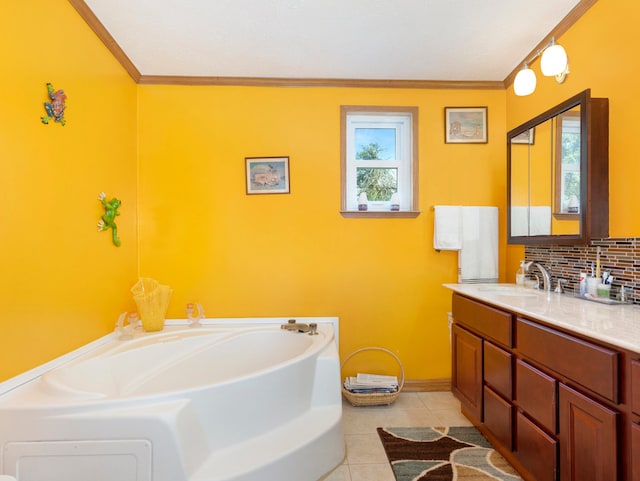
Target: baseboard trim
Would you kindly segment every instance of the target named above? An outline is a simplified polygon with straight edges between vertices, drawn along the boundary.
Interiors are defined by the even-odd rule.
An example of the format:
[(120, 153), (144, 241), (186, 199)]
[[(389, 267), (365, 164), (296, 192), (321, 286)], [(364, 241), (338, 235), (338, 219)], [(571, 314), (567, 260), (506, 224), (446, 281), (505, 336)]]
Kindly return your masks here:
[(451, 391), (451, 380), (446, 378), (444, 379), (413, 379), (405, 380), (402, 391), (405, 392), (423, 392), (446, 391)]

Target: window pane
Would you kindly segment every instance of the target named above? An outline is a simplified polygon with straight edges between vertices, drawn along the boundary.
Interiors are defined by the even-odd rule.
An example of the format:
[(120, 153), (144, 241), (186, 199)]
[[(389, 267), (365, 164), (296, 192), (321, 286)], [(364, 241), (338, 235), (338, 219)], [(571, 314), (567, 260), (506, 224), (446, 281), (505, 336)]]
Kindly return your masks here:
[(356, 159), (361, 160), (395, 160), (396, 148), (396, 129), (392, 128), (355, 128)]
[(398, 175), (397, 168), (357, 168), (357, 187), (358, 193), (365, 191), (369, 201), (389, 201), (393, 193), (397, 192), (398, 186)]
[(564, 212), (577, 213), (580, 200), (580, 172), (565, 171), (563, 172), (562, 193), (562, 211)]
[(580, 200), (580, 123), (578, 117), (564, 117), (562, 120), (561, 166), (562, 174), (561, 196), (562, 208), (562, 212), (577, 213)]

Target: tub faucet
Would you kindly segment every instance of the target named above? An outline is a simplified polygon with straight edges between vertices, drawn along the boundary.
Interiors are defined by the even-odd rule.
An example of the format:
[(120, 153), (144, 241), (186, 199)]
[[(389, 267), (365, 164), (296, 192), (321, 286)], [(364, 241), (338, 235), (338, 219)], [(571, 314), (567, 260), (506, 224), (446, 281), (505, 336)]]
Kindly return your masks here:
[(537, 267), (542, 276), (542, 289), (551, 292), (552, 288), (551, 276), (549, 271), (537, 261), (532, 261), (524, 264), (525, 271), (528, 272), (531, 267)]
[[(139, 326), (140, 321), (137, 316), (137, 312), (125, 312), (120, 315), (116, 324), (115, 332), (118, 334), (120, 340), (127, 340), (133, 338), (133, 332), (135, 328)], [(127, 325), (123, 324), (126, 318), (128, 321)]]
[(317, 335), (317, 323), (311, 323), (308, 324), (304, 323), (297, 323), (295, 319), (289, 319), (287, 323), (281, 325), (281, 329), (296, 332), (307, 332), (311, 335)]

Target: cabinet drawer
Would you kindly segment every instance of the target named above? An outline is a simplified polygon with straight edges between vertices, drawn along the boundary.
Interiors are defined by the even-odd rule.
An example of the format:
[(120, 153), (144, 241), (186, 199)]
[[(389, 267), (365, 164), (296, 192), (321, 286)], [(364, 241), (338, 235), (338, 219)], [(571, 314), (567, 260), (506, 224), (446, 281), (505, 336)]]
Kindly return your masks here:
[(485, 385), (484, 390), (484, 424), (495, 436), (501, 445), (507, 448), (511, 451), (512, 447), (512, 408), (511, 404), (504, 400), (489, 388)]
[(631, 403), (633, 412), (640, 415), (640, 360), (632, 360), (631, 365), (631, 381), (632, 399)]
[(484, 363), (483, 370), (485, 383), (489, 385), (494, 390), (508, 400), (512, 400), (512, 355), (508, 352), (487, 341), (484, 341)]
[(555, 481), (557, 478), (557, 462), (558, 454), (557, 441), (548, 435), (520, 412), (516, 415), (517, 420), (516, 425), (517, 433), (515, 451), (517, 457), (524, 467), (533, 475), (533, 479), (543, 481)]
[(518, 407), (522, 409), (539, 424), (545, 428), (550, 432), (557, 433), (557, 381), (531, 366), (525, 362), (517, 359), (516, 366), (516, 395), (515, 397)]
[(452, 307), (453, 315), (456, 321), (468, 327), (474, 331), (506, 347), (512, 347), (512, 316), (511, 314), (475, 301), (468, 299), (457, 294), (454, 294), (452, 300)]
[(613, 402), (618, 403), (619, 391), (618, 385), (619, 369), (619, 354), (614, 351), (523, 319), (518, 318), (516, 327), (518, 351), (526, 356), (539, 362), (553, 370)]

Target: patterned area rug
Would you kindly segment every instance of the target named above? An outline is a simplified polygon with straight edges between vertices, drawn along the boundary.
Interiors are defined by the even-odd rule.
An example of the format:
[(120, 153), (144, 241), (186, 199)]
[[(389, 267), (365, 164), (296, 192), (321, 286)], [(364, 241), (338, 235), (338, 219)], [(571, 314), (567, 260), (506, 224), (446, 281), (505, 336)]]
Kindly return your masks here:
[(468, 426), (458, 427), (381, 428), (377, 430), (397, 481), (482, 481), (487, 480), (518, 481), (522, 479), (508, 463), (488, 442), (476, 428)]

